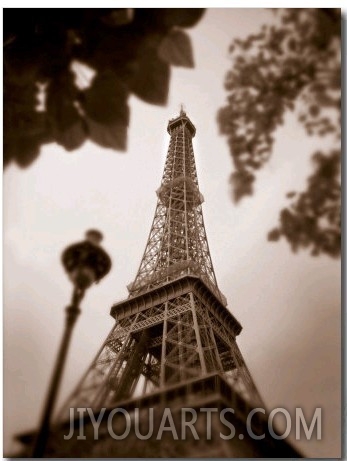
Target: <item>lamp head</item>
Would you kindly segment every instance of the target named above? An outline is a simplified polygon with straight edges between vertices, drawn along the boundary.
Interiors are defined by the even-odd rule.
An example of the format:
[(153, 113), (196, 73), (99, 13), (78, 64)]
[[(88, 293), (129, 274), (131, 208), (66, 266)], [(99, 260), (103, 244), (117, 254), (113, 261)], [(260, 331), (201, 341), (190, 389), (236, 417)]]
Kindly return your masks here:
[(62, 263), (70, 279), (76, 288), (83, 290), (85, 290), (90, 287), (93, 283), (98, 283), (109, 271), (111, 267), (111, 260), (107, 253), (99, 246), (102, 239), (102, 233), (94, 229), (86, 232), (86, 240), (72, 245), (65, 249), (62, 255)]

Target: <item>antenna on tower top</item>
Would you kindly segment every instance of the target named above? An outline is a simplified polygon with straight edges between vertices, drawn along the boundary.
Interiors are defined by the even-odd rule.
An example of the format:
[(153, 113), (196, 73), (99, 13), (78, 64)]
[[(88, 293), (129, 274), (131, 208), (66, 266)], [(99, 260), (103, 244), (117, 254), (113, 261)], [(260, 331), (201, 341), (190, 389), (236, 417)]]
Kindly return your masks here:
[(185, 115), (186, 115), (184, 108), (183, 102), (182, 104), (181, 102), (180, 109), (180, 116)]

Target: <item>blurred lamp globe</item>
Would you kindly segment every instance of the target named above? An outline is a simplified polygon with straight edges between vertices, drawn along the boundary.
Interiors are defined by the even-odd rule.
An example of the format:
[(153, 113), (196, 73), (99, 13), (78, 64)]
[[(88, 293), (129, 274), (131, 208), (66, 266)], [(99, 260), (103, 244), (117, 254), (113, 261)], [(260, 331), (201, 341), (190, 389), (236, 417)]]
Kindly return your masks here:
[(97, 283), (111, 270), (111, 260), (107, 253), (101, 248), (100, 243), (103, 237), (102, 233), (97, 230), (93, 229), (87, 231), (85, 240), (71, 245), (65, 249), (62, 255), (62, 263), (70, 279), (75, 287), (80, 290), (85, 290), (90, 287), (93, 283)]

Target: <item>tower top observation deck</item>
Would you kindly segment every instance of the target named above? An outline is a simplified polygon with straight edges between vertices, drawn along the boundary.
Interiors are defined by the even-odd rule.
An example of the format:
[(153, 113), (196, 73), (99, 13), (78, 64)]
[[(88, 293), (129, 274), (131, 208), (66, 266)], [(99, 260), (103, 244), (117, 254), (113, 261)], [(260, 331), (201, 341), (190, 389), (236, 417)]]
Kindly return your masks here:
[(169, 120), (167, 130), (170, 135), (172, 134), (173, 129), (183, 124), (187, 127), (192, 137), (194, 137), (196, 132), (196, 129), (194, 125), (186, 114), (186, 113), (181, 105), (181, 108), (179, 116), (175, 118)]

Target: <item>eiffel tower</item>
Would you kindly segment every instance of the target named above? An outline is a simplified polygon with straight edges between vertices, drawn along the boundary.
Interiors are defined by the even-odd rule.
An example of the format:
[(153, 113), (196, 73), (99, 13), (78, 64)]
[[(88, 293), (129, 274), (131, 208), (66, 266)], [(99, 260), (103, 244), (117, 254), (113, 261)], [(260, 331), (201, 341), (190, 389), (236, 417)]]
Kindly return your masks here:
[[(199, 189), (192, 142), (197, 130), (182, 108), (178, 117), (170, 120), (167, 129), (170, 136), (170, 142), (161, 184), (157, 192), (157, 205), (145, 250), (134, 282), (128, 285), (129, 297), (110, 308), (115, 324), (92, 363), (59, 414), (47, 451), (47, 456), (62, 457), (244, 457), (286, 456), (299, 457), (298, 453), (287, 443), (270, 437), (264, 415), (256, 412), (252, 420), (252, 434), (266, 434), (261, 440), (254, 440), (246, 434), (247, 416), (252, 409), (265, 407), (236, 342), (242, 327), (227, 307), (227, 303), (218, 286), (208, 246), (202, 211), (203, 197)], [(214, 434), (205, 437), (202, 413), (198, 418), (196, 427), (201, 436), (198, 442), (192, 431), (184, 442), (170, 439), (169, 431), (162, 432), (161, 440), (138, 440), (133, 434), (121, 442), (108, 437), (104, 426), (103, 436), (88, 441), (88, 437), (63, 442), (61, 432), (67, 433), (67, 418), (71, 408), (91, 408), (96, 415), (103, 407), (109, 412), (115, 408), (121, 408), (133, 415), (136, 408), (144, 419), (150, 408), (154, 408), (158, 420), (161, 408), (171, 408), (174, 415), (172, 420), (177, 421), (179, 410), (186, 408), (201, 409), (213, 408), (219, 411), (230, 408), (235, 411), (228, 413), (229, 421), (240, 435), (228, 441), (219, 436), (223, 431), (216, 412), (211, 413), (208, 430)], [(76, 416), (76, 429), (82, 420)], [(121, 428), (123, 424), (118, 417), (117, 428)], [(93, 430), (89, 420), (89, 430), (90, 434)]]

